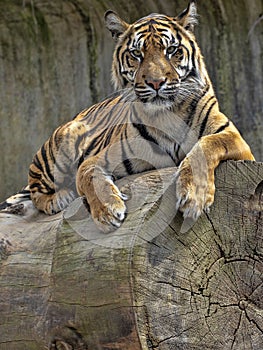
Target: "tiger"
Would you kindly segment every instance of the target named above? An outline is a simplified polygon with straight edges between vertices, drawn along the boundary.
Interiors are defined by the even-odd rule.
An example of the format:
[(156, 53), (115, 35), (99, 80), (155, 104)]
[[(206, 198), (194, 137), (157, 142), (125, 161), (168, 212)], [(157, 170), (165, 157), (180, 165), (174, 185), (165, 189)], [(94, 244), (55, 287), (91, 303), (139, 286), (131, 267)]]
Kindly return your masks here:
[(77, 197), (82, 196), (86, 201), (93, 219), (101, 231), (108, 233), (120, 227), (126, 216), (127, 196), (114, 184), (117, 180), (132, 174), (174, 166), (176, 187), (175, 207), (182, 213), (183, 217), (197, 220), (203, 212), (208, 212), (214, 201), (215, 188), (214, 173), (220, 162), (226, 160), (255, 160), (251, 150), (231, 120), (220, 111), (218, 102), (199, 47), (195, 38), (194, 29), (197, 23), (197, 7), (195, 1), (190, 1), (186, 9), (175, 17), (155, 13), (145, 16), (130, 24), (123, 20), (113, 10), (108, 10), (104, 17), (106, 27), (110, 32), (115, 42), (112, 65), (112, 79), (116, 92), (104, 100), (82, 111), (70, 121), (58, 127), (35, 155), (29, 168), (28, 184), (23, 194), (28, 193), (35, 208), (51, 216), (63, 210)]

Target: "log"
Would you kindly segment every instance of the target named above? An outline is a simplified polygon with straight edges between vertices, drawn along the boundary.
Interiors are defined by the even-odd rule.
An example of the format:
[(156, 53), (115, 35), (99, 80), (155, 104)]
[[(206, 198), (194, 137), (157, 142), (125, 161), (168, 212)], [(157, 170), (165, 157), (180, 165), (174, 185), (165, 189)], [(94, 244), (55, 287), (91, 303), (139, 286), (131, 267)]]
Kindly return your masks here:
[(262, 350), (263, 338), (263, 262), (262, 213), (263, 165), (255, 162), (229, 161), (221, 164), (216, 172), (216, 193), (215, 202), (209, 214), (203, 214), (196, 223), (185, 221), (180, 213), (175, 211), (175, 168), (168, 168), (122, 179), (119, 185), (129, 197), (127, 218), (121, 228), (110, 234), (100, 233), (95, 226), (81, 198), (76, 199), (64, 212), (50, 217), (40, 213), (27, 220), (16, 215), (0, 214), (0, 350), (57, 349), (61, 350), (78, 349), (100, 350), (197, 349)]

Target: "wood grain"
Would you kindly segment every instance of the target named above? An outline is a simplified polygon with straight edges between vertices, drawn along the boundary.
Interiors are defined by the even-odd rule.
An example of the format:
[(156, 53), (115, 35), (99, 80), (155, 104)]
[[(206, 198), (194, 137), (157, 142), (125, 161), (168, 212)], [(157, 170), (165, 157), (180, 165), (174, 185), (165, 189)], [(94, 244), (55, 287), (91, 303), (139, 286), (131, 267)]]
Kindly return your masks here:
[(124, 350), (173, 349), (232, 349), (261, 350), (263, 341), (263, 307), (262, 303), (263, 287), (262, 196), (263, 165), (255, 162), (229, 162), (222, 163), (216, 174), (216, 199), (210, 213), (202, 215), (196, 223), (187, 223), (191, 229), (182, 234), (183, 220), (181, 214), (175, 212), (175, 168), (169, 168), (123, 179), (119, 185), (130, 198), (128, 202), (128, 215), (122, 227), (115, 232), (107, 235), (98, 232), (80, 198), (75, 201), (64, 213), (51, 217), (41, 214), (27, 222), (20, 217), (0, 215), (0, 350), (60, 349)]

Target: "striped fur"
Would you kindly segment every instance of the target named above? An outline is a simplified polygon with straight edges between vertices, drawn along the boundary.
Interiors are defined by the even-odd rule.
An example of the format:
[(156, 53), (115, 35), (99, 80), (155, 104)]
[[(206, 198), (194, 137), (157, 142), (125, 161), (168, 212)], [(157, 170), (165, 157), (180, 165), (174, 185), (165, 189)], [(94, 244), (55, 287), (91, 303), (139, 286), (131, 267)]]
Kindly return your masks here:
[(105, 15), (106, 25), (116, 42), (112, 70), (113, 81), (118, 92), (113, 96), (83, 111), (73, 120), (58, 128), (36, 154), (29, 170), (29, 185), (32, 201), (38, 209), (48, 214), (53, 214), (62, 210), (78, 195), (85, 196), (90, 207), (92, 216), (101, 230), (107, 232), (120, 226), (125, 217), (125, 197), (114, 184), (114, 180), (130, 174), (172, 166), (177, 167), (177, 198), (174, 203), (183, 212), (185, 217), (197, 219), (203, 210), (208, 210), (214, 200), (214, 171), (220, 161), (228, 159), (254, 159), (249, 148), (231, 121), (221, 112), (201, 54), (193, 33), (193, 29), (196, 22), (196, 4), (192, 0), (187, 9), (178, 17), (169, 17), (158, 14), (152, 14), (139, 20), (133, 24), (128, 24), (110, 10)]

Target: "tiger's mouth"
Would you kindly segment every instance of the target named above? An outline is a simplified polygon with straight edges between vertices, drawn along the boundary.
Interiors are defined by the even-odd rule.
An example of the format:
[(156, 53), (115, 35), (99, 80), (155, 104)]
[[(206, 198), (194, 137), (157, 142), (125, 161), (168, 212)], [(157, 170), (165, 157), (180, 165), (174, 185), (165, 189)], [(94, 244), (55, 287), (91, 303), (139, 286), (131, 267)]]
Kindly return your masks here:
[(150, 87), (148, 85), (146, 89), (144, 85), (137, 84), (136, 83), (134, 88), (136, 96), (144, 103), (153, 104), (151, 105), (159, 107), (157, 106), (163, 107), (167, 106), (169, 107), (175, 102), (179, 87), (178, 84), (169, 84), (164, 83), (163, 85), (158, 88), (154, 89)]
[(151, 96), (146, 96), (148, 97), (137, 95), (137, 96), (141, 101), (142, 102), (145, 104), (151, 105), (157, 107), (168, 108), (172, 106), (175, 100), (174, 95), (165, 96), (161, 96), (158, 94)]

